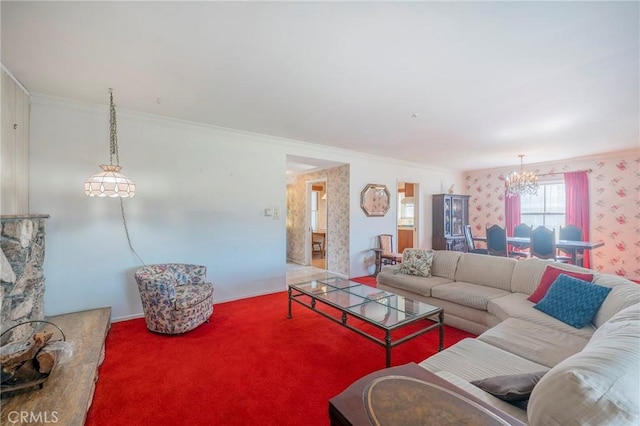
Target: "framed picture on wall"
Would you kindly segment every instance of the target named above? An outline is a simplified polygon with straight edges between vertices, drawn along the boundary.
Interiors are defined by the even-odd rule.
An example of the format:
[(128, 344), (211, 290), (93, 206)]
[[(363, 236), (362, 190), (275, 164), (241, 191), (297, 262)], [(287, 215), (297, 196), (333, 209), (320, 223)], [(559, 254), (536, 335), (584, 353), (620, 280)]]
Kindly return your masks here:
[(361, 193), (361, 207), (367, 216), (385, 216), (390, 207), (390, 193), (386, 185), (376, 184), (367, 184)]

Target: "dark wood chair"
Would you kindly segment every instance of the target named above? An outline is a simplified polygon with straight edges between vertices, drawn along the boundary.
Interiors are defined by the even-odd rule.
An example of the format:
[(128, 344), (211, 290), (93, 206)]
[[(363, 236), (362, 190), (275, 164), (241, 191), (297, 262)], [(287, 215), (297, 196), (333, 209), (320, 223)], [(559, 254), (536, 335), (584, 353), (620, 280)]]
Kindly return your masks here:
[(312, 232), (312, 256), (317, 253), (323, 259), (325, 255), (325, 234), (320, 232), (316, 233), (317, 232)]
[(486, 228), (487, 248), (489, 255), (500, 256), (508, 257), (508, 251), (506, 229), (495, 224), (490, 227)]
[[(559, 239), (562, 240), (579, 241), (583, 241), (583, 234), (582, 229), (570, 224), (564, 227), (560, 227), (559, 232)], [(582, 266), (584, 257), (584, 250), (576, 250), (576, 263), (580, 266)], [(573, 254), (572, 251), (568, 251), (563, 249), (559, 249), (559, 251), (567, 256), (572, 258)]]
[(321, 255), (322, 257), (323, 251), (322, 246), (322, 242), (320, 241), (312, 241), (312, 254), (316, 254), (317, 253)]
[(393, 236), (390, 234), (382, 234), (378, 236), (379, 248), (382, 249), (381, 256), (381, 261), (382, 265), (394, 265), (402, 262), (402, 254), (393, 251)]
[[(511, 246), (513, 248), (510, 253), (511, 256), (526, 257), (530, 257), (530, 243), (512, 243)], [(532, 227), (526, 224), (522, 223), (514, 226), (514, 237), (531, 238)]]
[(561, 262), (566, 263), (571, 259), (563, 256), (558, 256), (556, 246), (555, 230), (550, 230), (542, 225), (532, 230), (531, 237), (531, 256), (543, 259), (552, 259)]
[(488, 254), (488, 250), (480, 248), (476, 248), (472, 233), (471, 225), (464, 225), (464, 232), (465, 240), (467, 247), (467, 252), (471, 253), (482, 254)]

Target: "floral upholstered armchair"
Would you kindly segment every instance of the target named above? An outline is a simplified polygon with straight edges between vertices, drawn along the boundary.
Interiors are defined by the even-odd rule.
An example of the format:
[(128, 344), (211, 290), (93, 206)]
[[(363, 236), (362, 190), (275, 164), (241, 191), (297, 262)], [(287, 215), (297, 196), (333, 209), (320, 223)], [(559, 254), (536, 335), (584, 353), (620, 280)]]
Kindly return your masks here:
[(213, 284), (206, 281), (206, 266), (172, 263), (166, 264), (147, 265), (137, 270), (135, 276), (141, 299), (147, 327), (150, 331), (168, 334), (177, 334), (190, 331), (208, 320), (213, 311)]

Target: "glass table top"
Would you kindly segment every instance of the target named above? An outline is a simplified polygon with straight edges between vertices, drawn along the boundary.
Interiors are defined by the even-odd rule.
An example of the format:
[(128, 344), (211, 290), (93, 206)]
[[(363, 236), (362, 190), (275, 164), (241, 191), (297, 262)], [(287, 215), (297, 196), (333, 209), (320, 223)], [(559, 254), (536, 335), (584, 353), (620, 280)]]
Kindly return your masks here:
[(436, 314), (440, 312), (440, 308), (390, 292), (357, 283), (344, 278), (332, 277), (324, 279), (320, 279), (298, 284), (291, 284), (290, 287), (298, 291), (358, 317), (362, 318), (386, 328), (390, 328), (404, 323)]

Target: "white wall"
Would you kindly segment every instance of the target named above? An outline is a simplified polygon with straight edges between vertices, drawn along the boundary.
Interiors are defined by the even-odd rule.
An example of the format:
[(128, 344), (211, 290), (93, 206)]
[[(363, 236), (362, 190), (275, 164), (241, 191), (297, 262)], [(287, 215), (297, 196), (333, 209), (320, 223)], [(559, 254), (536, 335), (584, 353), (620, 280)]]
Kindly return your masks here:
[[(421, 227), (420, 247), (431, 247), (431, 195), (454, 183), (462, 188), (462, 174), (453, 171), (435, 170), (382, 158), (309, 144), (201, 125), (125, 111), (118, 109), (118, 134), (122, 172), (137, 184), (136, 198), (124, 200), (130, 234), (134, 247), (145, 263), (184, 262), (207, 265), (209, 278), (214, 282), (216, 303), (285, 289), (286, 251), (286, 154), (351, 163), (350, 276), (360, 276), (371, 272), (371, 247), (375, 246), (375, 236), (395, 229), (395, 207), (383, 218), (367, 218), (359, 207), (360, 190), (368, 183), (385, 183), (393, 194), (398, 180), (421, 182), (420, 204), (424, 223)], [(89, 176), (99, 171), (98, 164), (108, 163), (108, 108), (39, 96), (33, 96), (31, 114), (30, 201), (31, 212), (51, 214), (47, 222), (45, 270), (46, 279), (45, 312), (50, 315), (111, 305), (113, 318), (136, 316), (142, 312), (133, 273), (141, 265), (127, 247), (118, 200), (90, 198), (83, 194), (83, 182)], [(262, 215), (265, 207), (278, 207), (282, 213), (279, 221)]]
[[(432, 245), (432, 200), (431, 195), (444, 192), (453, 184), (462, 190), (462, 175), (456, 172), (429, 168), (389, 161), (374, 165), (369, 160), (353, 160), (351, 164), (351, 218), (350, 229), (351, 235), (350, 244), (351, 276), (359, 276), (373, 273), (373, 254), (369, 249), (377, 246), (377, 235), (385, 233), (396, 234), (397, 226), (397, 205), (396, 201), (398, 182), (414, 182), (419, 183), (419, 193), (415, 194), (419, 208), (419, 223), (418, 248), (430, 249)], [(386, 184), (392, 195), (391, 210), (383, 217), (366, 217), (360, 206), (360, 193), (367, 183)], [(397, 242), (394, 237), (394, 248), (397, 248)]]

